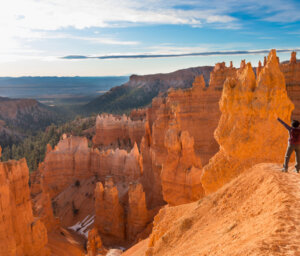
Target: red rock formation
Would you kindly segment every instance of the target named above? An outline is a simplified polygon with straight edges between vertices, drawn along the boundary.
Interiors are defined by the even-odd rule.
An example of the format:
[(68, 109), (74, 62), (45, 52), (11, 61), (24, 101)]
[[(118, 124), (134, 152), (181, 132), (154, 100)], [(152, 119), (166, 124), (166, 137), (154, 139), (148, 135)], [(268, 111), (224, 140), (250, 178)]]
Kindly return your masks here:
[(49, 194), (43, 191), (35, 196), (33, 199), (33, 210), (34, 216), (38, 216), (39, 217), (46, 227), (48, 232), (52, 231), (57, 228), (58, 228), (59, 224), (59, 219), (55, 218), (54, 213), (53, 215), (53, 210), (50, 197)]
[(293, 112), (292, 117), (294, 119), (300, 120), (300, 62), (297, 63), (296, 58), (296, 52), (292, 52), (291, 57), (291, 59), (289, 63), (285, 63), (280, 65), (280, 68), (283, 73), (284, 74), (289, 98), (291, 99), (295, 106), (295, 108)]
[(135, 143), (140, 144), (141, 140), (145, 133), (144, 122), (143, 120), (132, 121), (131, 119), (124, 115), (120, 117), (111, 115), (98, 115), (96, 121), (96, 133), (93, 138), (93, 142), (95, 146), (103, 146), (105, 147), (110, 146), (119, 147), (117, 148), (124, 147), (131, 147)]
[(136, 121), (141, 120), (141, 121), (146, 119), (147, 112), (147, 108), (143, 108), (139, 109), (135, 109), (131, 111), (130, 115), (130, 119), (134, 121)]
[[(230, 68), (226, 67), (225, 62), (221, 63), (217, 63), (215, 66), (213, 71), (211, 72), (210, 77), (209, 87), (212, 89), (222, 91), (223, 85), (227, 77), (234, 75), (236, 71), (236, 69), (230, 65)], [(221, 96), (220, 94), (219, 97)]]
[(18, 161), (0, 162), (0, 186), (1, 190), (0, 203), (1, 207), (0, 212), (0, 254), (7, 256), (14, 256), (18, 255), (31, 256), (49, 255), (49, 251), (45, 247), (47, 243), (47, 231), (43, 223), (38, 219), (33, 217), (29, 188), (28, 184), (29, 178), (29, 171), (25, 159)]
[(300, 198), (300, 190), (299, 186), (300, 178), (298, 174), (283, 174), (277, 171), (281, 165), (271, 164), (259, 164), (248, 170), (215, 193), (196, 202), (173, 207), (165, 206), (155, 218), (153, 231), (150, 238), (139, 243), (121, 255), (124, 256), (170, 256), (211, 255), (216, 256), (233, 255), (254, 256), (252, 255), (267, 256), (297, 255), (299, 251), (299, 242), (298, 237), (300, 228), (298, 220), (300, 208), (299, 202)]
[(96, 256), (100, 254), (106, 254), (106, 251), (102, 244), (101, 238), (97, 230), (98, 229), (93, 228), (90, 232), (89, 230), (87, 246), (88, 256)]
[(100, 168), (98, 171), (98, 176), (105, 176), (110, 175), (115, 177), (116, 183), (123, 182), (128, 183), (137, 180), (142, 174), (143, 170), (142, 161), (142, 157), (140, 153), (136, 143), (135, 142), (134, 146), (128, 154), (126, 150), (115, 149), (117, 150), (110, 150), (104, 151), (100, 153)]
[(104, 189), (101, 182), (97, 183), (95, 191), (95, 227), (99, 232), (104, 244), (115, 245), (119, 245), (123, 243), (125, 239), (124, 213), (123, 207), (120, 205), (117, 187), (114, 184), (112, 178), (108, 178), (105, 183)]
[(259, 61), (258, 66), (256, 70), (256, 75), (258, 76), (260, 73), (262, 69), (262, 65), (261, 61)]
[(237, 77), (228, 79), (225, 81), (222, 97), (220, 103), (220, 107), (222, 114), (215, 136), (220, 146), (220, 150), (210, 161), (208, 165), (204, 167), (203, 171), (202, 184), (207, 194), (215, 191), (234, 177), (251, 165), (262, 162), (282, 162), (286, 147), (287, 141), (287, 132), (279, 123), (275, 118), (280, 117), (288, 122), (293, 106), (287, 95), (284, 76), (280, 69), (277, 59), (275, 50), (272, 50), (269, 55), (267, 63), (260, 73), (257, 79), (249, 62), (244, 69), (237, 72)]
[(148, 211), (146, 204), (145, 193), (144, 193), (142, 185), (139, 183), (131, 183), (129, 188), (128, 195), (128, 199), (129, 203), (128, 203), (127, 226), (127, 240), (132, 241), (137, 241), (137, 236), (145, 230), (151, 221), (153, 217), (153, 213)]
[[(217, 64), (214, 71), (211, 76), (211, 85), (207, 88), (202, 77), (197, 77), (192, 89), (180, 90), (171, 90), (166, 98), (158, 98), (153, 101), (152, 107), (148, 112), (147, 116), (146, 135), (141, 144), (141, 152), (143, 156), (143, 175), (142, 182), (146, 192), (147, 205), (151, 208), (163, 204), (161, 196), (162, 192), (161, 185), (161, 172), (163, 163), (168, 160), (168, 150), (164, 143), (166, 134), (176, 116), (178, 131), (187, 131), (194, 140), (194, 146), (195, 156), (200, 157), (199, 166), (201, 161), (204, 165), (218, 150), (218, 145), (214, 138), (213, 132), (217, 126), (220, 115), (218, 103), (221, 95), (220, 87), (219, 83), (226, 78), (226, 74), (231, 74), (236, 69), (230, 68), (226, 68), (224, 64)], [(188, 183), (182, 183), (182, 186), (186, 185), (189, 187)], [(190, 167), (194, 165), (194, 163), (190, 163)], [(167, 161), (171, 162), (172, 157)], [(191, 185), (194, 182), (189, 181)]]
[(41, 174), (45, 191), (49, 193), (51, 198), (57, 195), (70, 185), (75, 183), (78, 180), (84, 180), (95, 174), (99, 168), (99, 150), (89, 148), (87, 139), (83, 137), (74, 137), (76, 136), (62, 139), (54, 149), (46, 154), (44, 162), (40, 166), (39, 171)]
[(201, 160), (195, 155), (194, 148), (194, 140), (187, 131), (179, 131), (175, 123), (174, 127), (167, 130), (165, 138), (165, 145), (168, 150), (167, 158), (163, 163), (161, 174), (163, 198), (170, 205), (178, 205), (194, 201), (203, 196), (204, 192), (201, 183)]

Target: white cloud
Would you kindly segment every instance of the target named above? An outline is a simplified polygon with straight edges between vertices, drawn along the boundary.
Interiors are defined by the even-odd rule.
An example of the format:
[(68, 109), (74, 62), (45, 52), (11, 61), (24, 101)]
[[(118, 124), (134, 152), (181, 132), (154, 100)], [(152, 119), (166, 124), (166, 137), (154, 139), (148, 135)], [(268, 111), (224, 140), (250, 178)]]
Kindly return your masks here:
[(91, 43), (100, 44), (122, 45), (127, 46), (140, 44), (135, 41), (124, 41), (116, 37), (103, 37), (100, 33), (95, 36), (84, 36), (57, 34), (52, 33), (67, 28), (74, 28), (80, 30), (93, 27), (114, 27), (131, 26), (153, 24), (180, 24), (189, 25), (195, 27), (203, 27), (208, 26), (218, 29), (242, 29), (242, 21), (233, 17), (232, 13), (247, 13), (260, 19), (272, 22), (288, 22), (300, 20), (300, 8), (298, 2), (290, 0), (275, 0), (271, 1), (251, 0), (246, 1), (236, 0), (211, 0), (207, 1), (201, 0), (143, 0), (51, 0), (9, 0), (1, 2), (0, 15), (0, 32), (1, 36), (0, 45), (0, 53), (11, 54), (10, 53), (34, 51), (30, 46), (30, 41), (39, 39), (60, 38), (67, 38), (77, 40), (83, 40)]

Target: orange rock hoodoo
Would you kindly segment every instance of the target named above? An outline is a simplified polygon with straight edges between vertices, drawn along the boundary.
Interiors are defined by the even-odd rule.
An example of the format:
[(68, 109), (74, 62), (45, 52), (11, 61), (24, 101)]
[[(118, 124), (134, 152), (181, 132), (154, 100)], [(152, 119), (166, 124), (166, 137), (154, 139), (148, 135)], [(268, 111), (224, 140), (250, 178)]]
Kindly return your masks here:
[[(175, 204), (175, 200), (168, 197), (176, 197), (172, 193), (179, 187), (183, 188), (175, 195), (181, 194), (181, 200), (178, 200), (176, 204), (195, 200), (196, 195), (202, 194), (201, 187), (198, 180), (194, 180), (199, 172), (199, 167), (208, 163), (208, 161), (218, 150), (218, 145), (214, 138), (214, 131), (218, 124), (220, 113), (218, 104), (221, 94), (222, 84), (228, 76), (233, 76), (237, 70), (232, 67), (227, 68), (224, 63), (218, 63), (211, 74), (209, 87), (206, 87), (202, 76), (197, 76), (191, 89), (181, 90), (171, 90), (166, 98), (157, 98), (152, 101), (152, 108), (148, 108), (146, 128), (146, 134), (141, 143), (141, 152), (143, 156), (143, 183), (146, 193), (147, 205), (152, 206), (162, 204), (161, 194), (164, 193), (163, 199), (170, 203)], [(194, 157), (189, 158), (183, 157), (180, 160), (180, 149), (177, 153), (165, 144), (167, 131), (172, 128), (174, 121), (176, 122), (176, 127), (178, 134), (182, 132), (186, 131), (194, 142), (192, 147), (188, 150), (194, 151)], [(189, 161), (192, 159), (198, 159), (195, 161)], [(163, 164), (165, 167), (163, 172), (162, 170)], [(163, 178), (163, 188), (161, 184)], [(172, 170), (174, 167), (176, 171)]]
[(112, 178), (106, 180), (104, 189), (101, 182), (97, 183), (95, 191), (95, 227), (99, 232), (103, 241), (110, 244), (115, 245), (120, 245), (125, 239), (124, 211), (119, 201), (118, 191), (116, 186), (114, 184)]
[(47, 230), (43, 223), (37, 218), (33, 218), (32, 207), (28, 183), (29, 177), (29, 171), (25, 159), (18, 161), (0, 162), (0, 206), (0, 254), (7, 256), (38, 256), (49, 255), (49, 251), (45, 247), (47, 243)]
[(220, 103), (220, 107), (222, 114), (215, 136), (220, 145), (220, 150), (203, 170), (202, 184), (206, 193), (210, 193), (215, 191), (245, 169), (254, 164), (262, 162), (281, 162), (285, 151), (287, 140), (287, 134), (285, 129), (281, 127), (276, 118), (280, 116), (283, 120), (288, 121), (294, 106), (287, 95), (284, 76), (280, 69), (277, 59), (275, 50), (271, 50), (266, 65), (262, 70), (256, 79), (250, 63), (247, 64), (244, 69), (237, 71), (236, 77), (227, 79), (224, 85), (222, 97)]
[(98, 115), (96, 121), (96, 134), (93, 139), (94, 146), (103, 146), (127, 147), (132, 147), (136, 142), (139, 146), (141, 140), (144, 135), (145, 131), (144, 124), (144, 120), (140, 120), (132, 121), (131, 119), (124, 115), (120, 117), (115, 116), (108, 114), (110, 115)]
[(291, 99), (295, 106), (295, 110), (293, 111), (292, 118), (295, 119), (300, 120), (300, 62), (297, 62), (296, 57), (296, 52), (292, 52), (290, 62), (288, 63), (282, 64), (281, 63), (280, 68), (283, 73), (284, 74), (289, 98)]
[(153, 218), (155, 211), (148, 211), (146, 204), (145, 193), (143, 190), (143, 186), (139, 183), (131, 183), (129, 188), (128, 195), (129, 204), (127, 216), (127, 239), (130, 241), (137, 241), (138, 236), (148, 235), (150, 230), (145, 229), (151, 222)]

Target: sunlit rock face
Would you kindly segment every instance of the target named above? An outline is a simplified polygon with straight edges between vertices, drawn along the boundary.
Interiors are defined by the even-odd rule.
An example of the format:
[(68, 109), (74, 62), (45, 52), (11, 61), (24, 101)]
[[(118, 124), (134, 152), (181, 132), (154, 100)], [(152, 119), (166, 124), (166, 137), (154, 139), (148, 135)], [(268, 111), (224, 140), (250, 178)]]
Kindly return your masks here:
[[(134, 121), (131, 118), (124, 115), (122, 116), (118, 116), (103, 114), (105, 115), (98, 115), (96, 119), (96, 133), (93, 138), (93, 142), (95, 146), (102, 147), (112, 147), (125, 148), (132, 147), (136, 143), (139, 145), (143, 136), (145, 132), (144, 124), (144, 120), (139, 119)], [(138, 113), (135, 114), (138, 115)]]
[(215, 132), (215, 137), (220, 146), (220, 150), (203, 169), (202, 184), (206, 194), (213, 192), (251, 165), (262, 162), (281, 162), (286, 149), (287, 137), (287, 132), (276, 119), (279, 117), (288, 122), (294, 106), (287, 94), (284, 76), (280, 69), (275, 50), (272, 50), (268, 57), (267, 63), (256, 78), (250, 63), (247, 64), (236, 73), (236, 77), (230, 78), (225, 81), (222, 97), (220, 103), (220, 108), (222, 113), (218, 127)]
[[(199, 182), (197, 173), (199, 173), (198, 167), (207, 164), (210, 158), (218, 151), (219, 147), (214, 137), (214, 130), (216, 129), (221, 113), (219, 109), (219, 101), (221, 94), (222, 82), (229, 76), (234, 76), (235, 69), (231, 67), (227, 68), (224, 63), (218, 63), (211, 74), (210, 85), (207, 87), (202, 76), (196, 77), (192, 88), (184, 90), (170, 90), (165, 98), (161, 97), (155, 98), (152, 103), (152, 107), (147, 110), (146, 134), (143, 139), (141, 145), (141, 153), (143, 156), (143, 185), (146, 191), (147, 204), (151, 206), (156, 205), (163, 204), (162, 193), (164, 193), (163, 199), (166, 200), (167, 195), (165, 192), (169, 189), (176, 186), (190, 188), (198, 184), (195, 194), (202, 194)], [(196, 161), (184, 160), (180, 155), (180, 150), (176, 153), (165, 144), (168, 131), (173, 129), (173, 122), (176, 122), (176, 128), (178, 135), (182, 132), (187, 132), (193, 141), (193, 149)], [(177, 203), (184, 202), (193, 201), (194, 197), (191, 193), (186, 191), (183, 196), (178, 189), (177, 192), (182, 195), (182, 200), (178, 200)], [(184, 177), (178, 178), (176, 173), (189, 174)], [(162, 187), (162, 183), (161, 179), (165, 179), (163, 183), (165, 187)], [(163, 164), (165, 167), (163, 172), (162, 170)], [(196, 169), (191, 169), (193, 165)], [(168, 204), (172, 201), (167, 200)], [(175, 155), (179, 156), (176, 159)]]
[(60, 141), (54, 149), (46, 154), (45, 159), (38, 171), (42, 173), (43, 185), (49, 193), (51, 198), (57, 195), (70, 185), (75, 183), (78, 180), (83, 180), (93, 175), (99, 168), (99, 152), (96, 148), (95, 150), (88, 147), (88, 140), (83, 137), (70, 136), (72, 137), (66, 137)]
[(94, 228), (89, 232), (88, 237), (87, 248), (88, 256), (95, 256), (103, 254), (105, 255), (106, 253), (106, 251), (104, 247), (103, 246), (102, 241), (97, 229), (95, 228)]
[[(299, 225), (295, 224), (298, 217), (298, 207), (289, 207), (298, 205), (299, 199), (299, 189), (298, 184), (300, 177), (295, 174), (283, 174), (278, 171), (280, 164), (262, 163), (250, 168), (214, 193), (195, 202), (174, 207), (166, 206), (160, 210), (159, 214), (155, 216), (152, 233), (149, 238), (140, 242), (125, 252), (122, 256), (159, 256), (174, 255), (178, 256), (205, 255), (221, 256), (228, 255), (255, 255), (264, 256), (297, 255), (299, 249), (297, 235), (299, 231)], [(280, 247), (281, 243), (286, 246)]]
[(296, 52), (292, 52), (290, 62), (286, 63), (280, 65), (280, 68), (283, 73), (285, 77), (288, 95), (290, 99), (291, 99), (295, 106), (295, 108), (292, 114), (292, 118), (298, 120), (300, 120), (300, 62), (297, 62), (296, 56)]
[(25, 159), (17, 161), (0, 162), (0, 213), (0, 255), (13, 256), (29, 256), (50, 255), (48, 251), (45, 247), (47, 243), (47, 230), (43, 223), (37, 218), (33, 218), (32, 207), (28, 183), (29, 179), (29, 171)]
[(146, 205), (145, 193), (143, 187), (140, 183), (131, 183), (129, 188), (128, 195), (128, 201), (127, 224), (126, 222), (127, 227), (126, 229), (127, 235), (127, 240), (135, 242), (139, 241), (138, 240), (138, 236), (147, 236), (150, 232), (146, 231), (147, 226), (151, 223), (155, 212), (149, 211)]
[(166, 133), (165, 140), (165, 145), (168, 150), (167, 158), (163, 163), (161, 174), (163, 198), (169, 205), (177, 205), (187, 203), (196, 200), (204, 194), (204, 192), (201, 183), (201, 169), (202, 167), (200, 158), (195, 155), (194, 148), (194, 140), (187, 131), (180, 131), (176, 128), (176, 124), (173, 124), (174, 127), (170, 128)]
[(217, 91), (221, 91), (222, 93), (223, 85), (227, 77), (230, 77), (235, 75), (237, 69), (232, 66), (232, 62), (230, 63), (230, 67), (226, 67), (225, 62), (221, 62), (223, 63), (217, 63), (214, 68), (210, 75), (210, 80), (209, 87)]
[(114, 184), (112, 178), (108, 178), (105, 183), (104, 187), (101, 182), (97, 183), (95, 191), (95, 227), (99, 232), (101, 237), (105, 244), (116, 245), (122, 244), (125, 239), (124, 210), (119, 201), (118, 191), (116, 186)]

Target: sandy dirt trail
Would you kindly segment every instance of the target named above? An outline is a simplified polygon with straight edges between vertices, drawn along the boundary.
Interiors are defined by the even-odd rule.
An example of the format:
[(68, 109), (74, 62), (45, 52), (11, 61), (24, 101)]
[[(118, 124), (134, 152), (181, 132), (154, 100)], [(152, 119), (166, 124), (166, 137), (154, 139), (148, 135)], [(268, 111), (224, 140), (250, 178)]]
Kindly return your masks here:
[(258, 164), (224, 186), (215, 193), (193, 203), (172, 207), (164, 207), (155, 218), (153, 232), (149, 239), (142, 241), (124, 253), (123, 256), (139, 256), (143, 255), (176, 256), (264, 256), (300, 256), (300, 175), (291, 171), (283, 174), (280, 170), (280, 164)]

